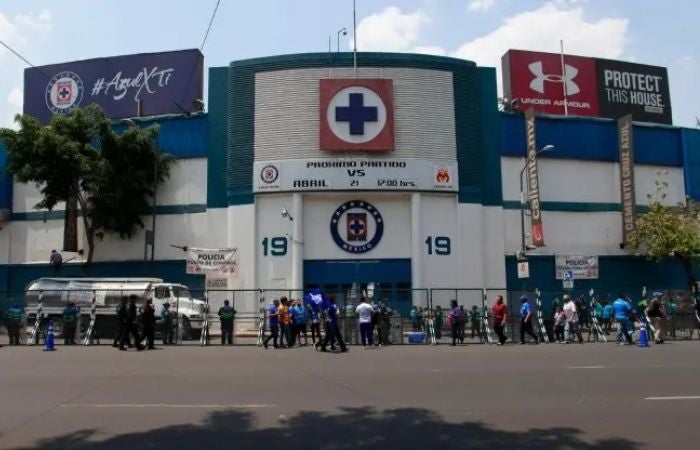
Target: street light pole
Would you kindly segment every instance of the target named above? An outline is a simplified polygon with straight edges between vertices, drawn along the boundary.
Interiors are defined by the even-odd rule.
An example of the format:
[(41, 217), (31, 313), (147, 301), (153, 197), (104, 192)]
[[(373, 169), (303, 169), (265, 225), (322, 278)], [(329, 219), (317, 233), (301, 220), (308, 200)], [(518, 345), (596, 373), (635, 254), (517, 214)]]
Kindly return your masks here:
[(521, 238), (521, 251), (523, 255), (527, 250), (525, 235), (525, 213), (527, 201), (526, 199), (524, 187), (524, 174), (530, 162), (542, 153), (553, 151), (556, 148), (552, 145), (546, 145), (535, 153), (527, 158), (520, 172), (520, 206)]
[(347, 29), (344, 27), (337, 31), (337, 53), (341, 52), (340, 51), (340, 35), (342, 34), (343, 36), (347, 35)]

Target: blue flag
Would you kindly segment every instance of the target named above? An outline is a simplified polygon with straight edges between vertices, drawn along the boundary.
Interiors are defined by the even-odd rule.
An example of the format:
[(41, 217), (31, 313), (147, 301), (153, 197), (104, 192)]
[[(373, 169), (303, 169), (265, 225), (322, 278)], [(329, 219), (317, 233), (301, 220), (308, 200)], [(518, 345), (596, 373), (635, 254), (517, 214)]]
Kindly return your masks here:
[(312, 290), (305, 295), (305, 299), (306, 303), (310, 305), (316, 311), (320, 309), (327, 309), (328, 304), (327, 299), (322, 290), (317, 288)]

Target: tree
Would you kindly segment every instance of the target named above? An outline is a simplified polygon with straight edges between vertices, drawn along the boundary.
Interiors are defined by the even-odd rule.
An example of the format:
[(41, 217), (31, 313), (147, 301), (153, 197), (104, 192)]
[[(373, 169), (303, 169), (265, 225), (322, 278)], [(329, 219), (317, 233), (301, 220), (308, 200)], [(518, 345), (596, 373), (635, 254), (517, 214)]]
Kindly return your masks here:
[(36, 184), (43, 198), (34, 208), (52, 210), (57, 204), (75, 198), (80, 208), (88, 248), (86, 263), (92, 263), (96, 237), (102, 239), (106, 233), (117, 234), (123, 239), (130, 238), (139, 226), (144, 226), (140, 216), (147, 212), (155, 188), (168, 179), (173, 157), (159, 151), (156, 139), (159, 131), (158, 125), (143, 129), (133, 125), (122, 133), (115, 132), (111, 122), (97, 105), (91, 105), (64, 116), (54, 115), (46, 126), (30, 115), (18, 115), (15, 119), (19, 126), (18, 130), (0, 129), (0, 137), (6, 144), (8, 155), (8, 170), (19, 182)]
[(679, 204), (675, 206), (664, 206), (659, 199), (652, 196), (652, 201), (647, 212), (639, 216), (635, 223), (635, 230), (631, 234), (628, 248), (638, 254), (644, 255), (651, 260), (659, 262), (674, 259), (679, 261), (686, 275), (688, 286), (694, 294), (697, 289), (694, 268), (698, 265), (700, 252), (700, 208), (689, 199), (685, 204)]

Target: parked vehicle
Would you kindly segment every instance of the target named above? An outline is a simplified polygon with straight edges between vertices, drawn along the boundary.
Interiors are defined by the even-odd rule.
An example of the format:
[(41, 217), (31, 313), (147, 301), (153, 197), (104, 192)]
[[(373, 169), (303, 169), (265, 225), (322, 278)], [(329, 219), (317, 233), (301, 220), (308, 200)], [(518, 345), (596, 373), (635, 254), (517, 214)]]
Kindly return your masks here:
[(94, 305), (96, 320), (95, 330), (99, 337), (111, 336), (117, 328), (116, 312), (122, 298), (134, 295), (138, 297), (137, 306), (141, 308), (147, 299), (152, 299), (157, 315), (166, 301), (171, 305), (170, 311), (178, 316), (182, 339), (198, 339), (201, 332), (206, 312), (206, 304), (203, 300), (192, 299), (188, 287), (182, 284), (169, 283), (157, 278), (40, 278), (30, 283), (25, 290), (27, 324), (29, 328), (33, 327), (40, 305), (42, 318), (53, 320), (55, 334), (60, 335), (62, 330), (62, 311), (70, 301), (80, 308), (80, 332), (86, 331), (91, 320), (91, 311)]

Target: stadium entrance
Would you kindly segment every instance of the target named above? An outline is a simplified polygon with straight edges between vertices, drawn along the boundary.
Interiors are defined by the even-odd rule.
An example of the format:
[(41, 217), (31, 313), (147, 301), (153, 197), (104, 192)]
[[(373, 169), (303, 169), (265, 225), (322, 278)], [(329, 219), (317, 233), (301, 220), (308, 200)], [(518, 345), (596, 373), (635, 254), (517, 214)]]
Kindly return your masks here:
[(367, 296), (371, 302), (387, 301), (391, 308), (407, 315), (412, 303), (411, 280), (411, 259), (387, 259), (377, 260), (355, 259), (353, 260), (304, 260), (304, 283), (305, 289), (321, 288), (329, 295), (334, 295), (339, 305), (357, 305), (362, 296)]

